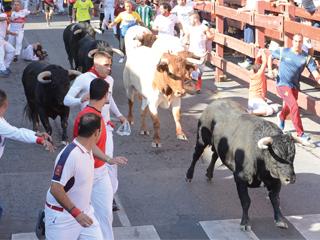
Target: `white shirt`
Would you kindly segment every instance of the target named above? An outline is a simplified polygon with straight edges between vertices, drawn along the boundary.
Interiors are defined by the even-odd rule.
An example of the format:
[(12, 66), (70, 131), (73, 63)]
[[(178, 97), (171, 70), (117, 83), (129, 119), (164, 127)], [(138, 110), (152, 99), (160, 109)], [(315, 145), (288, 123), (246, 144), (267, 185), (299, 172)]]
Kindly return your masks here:
[[(58, 155), (55, 161), (55, 165), (52, 180), (50, 181), (58, 183), (65, 187), (66, 192), (71, 201), (75, 204), (75, 206), (86, 213), (91, 212), (92, 208), (90, 204), (91, 200), (91, 194), (93, 185), (94, 173), (94, 160), (93, 156), (92, 151), (89, 151), (83, 146), (74, 138), (73, 142), (66, 146)], [(55, 206), (62, 207), (51, 193), (50, 194), (50, 188), (47, 193), (46, 200), (48, 204)]]
[[(88, 105), (88, 101), (81, 103), (81, 97), (90, 92), (90, 84), (93, 79), (97, 78), (97, 77), (94, 73), (90, 72), (86, 72), (78, 76), (74, 81), (74, 82), (66, 95), (64, 99), (64, 105), (70, 107), (74, 106), (78, 106), (80, 105), (82, 109)], [(105, 122), (108, 122), (110, 119), (110, 111), (118, 117), (122, 116), (112, 96), (113, 86), (114, 81), (112, 77), (111, 76), (107, 76), (106, 80), (109, 84), (109, 104), (105, 104), (103, 107), (101, 112)]]
[(189, 34), (189, 43), (190, 43), (189, 47), (189, 51), (193, 53), (198, 56), (201, 56), (206, 53), (206, 46), (207, 38), (205, 32), (207, 28), (207, 27), (201, 24), (197, 26), (189, 26), (188, 30)]
[(10, 18), (11, 22), (9, 26), (9, 30), (12, 32), (24, 31), (24, 24), (26, 20), (26, 16), (30, 14), (30, 11), (26, 9), (24, 9), (17, 12), (16, 11), (12, 11)]
[(109, 8), (107, 9), (112, 8), (113, 10), (115, 2), (114, 0), (104, 0), (103, 7), (105, 8)]
[[(7, 28), (7, 21), (0, 21), (0, 40), (5, 40)], [(7, 17), (8, 16), (4, 13), (0, 13), (0, 17), (3, 18), (3, 17)]]
[(167, 17), (166, 17), (161, 14), (157, 16), (156, 17), (153, 23), (153, 27), (156, 29), (158, 29), (158, 33), (159, 37), (161, 35), (168, 34), (174, 36), (174, 27), (178, 20), (177, 16), (171, 14)]
[(176, 14), (178, 18), (178, 21), (182, 24), (183, 28), (188, 27), (186, 26), (190, 25), (190, 18), (189, 20), (190, 14), (194, 12), (193, 7), (189, 5), (182, 6), (178, 5), (176, 5), (171, 11), (171, 13)]
[(2, 117), (0, 117), (0, 159), (2, 155), (4, 150), (5, 144), (5, 138), (7, 138), (24, 142), (29, 143), (36, 143), (37, 137), (35, 132), (31, 130), (23, 128), (18, 128), (11, 125)]
[(33, 45), (31, 44), (28, 45), (28, 46), (22, 49), (21, 54), (21, 58), (25, 60), (32, 61), (38, 61), (39, 59), (34, 53)]

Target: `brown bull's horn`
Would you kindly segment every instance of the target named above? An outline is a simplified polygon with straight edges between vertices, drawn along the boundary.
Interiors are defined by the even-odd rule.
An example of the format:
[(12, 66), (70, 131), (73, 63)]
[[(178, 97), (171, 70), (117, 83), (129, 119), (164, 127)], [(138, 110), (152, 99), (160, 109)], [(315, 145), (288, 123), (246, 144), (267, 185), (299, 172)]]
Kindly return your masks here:
[(120, 50), (116, 48), (111, 48), (113, 52), (119, 55), (119, 56), (124, 57), (125, 56), (123, 52)]
[(76, 35), (82, 32), (84, 30), (80, 29), (78, 29), (72, 33), (75, 35)]
[(258, 141), (257, 146), (258, 144), (258, 148), (263, 149), (267, 149), (268, 147), (268, 145), (272, 144), (273, 140), (271, 137), (265, 137), (263, 138), (262, 138)]
[(79, 71), (77, 71), (75, 70), (69, 69), (68, 71), (68, 75), (78, 75), (76, 76), (83, 74)]
[(37, 77), (37, 80), (41, 83), (46, 84), (51, 83), (51, 80), (46, 80), (43, 78), (50, 77), (51, 77), (51, 72), (49, 71), (44, 71), (40, 73), (39, 73)]
[(99, 50), (97, 49), (93, 49), (89, 51), (88, 56), (89, 58), (93, 58), (94, 54)]

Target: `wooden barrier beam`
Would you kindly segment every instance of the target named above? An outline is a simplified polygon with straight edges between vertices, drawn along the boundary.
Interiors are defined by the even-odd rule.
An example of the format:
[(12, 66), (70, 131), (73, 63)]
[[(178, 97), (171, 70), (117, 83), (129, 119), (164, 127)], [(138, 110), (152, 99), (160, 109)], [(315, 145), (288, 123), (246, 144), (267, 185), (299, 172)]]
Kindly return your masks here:
[(283, 31), (283, 16), (277, 16), (267, 15), (256, 13), (254, 15), (254, 25), (258, 27), (262, 27), (268, 29), (275, 30), (281, 32)]
[(305, 37), (307, 37), (311, 39), (316, 41), (320, 41), (320, 28), (317, 28), (309, 26), (296, 22), (295, 22), (288, 20), (284, 20), (284, 31), (285, 33), (294, 34), (300, 33), (301, 34)]
[(250, 57), (253, 58), (255, 57), (255, 47), (253, 44), (249, 44), (244, 42), (241, 40), (234, 38), (230, 36), (225, 35), (221, 33), (215, 33), (215, 35), (213, 41), (221, 45), (223, 45), (234, 50)]
[(241, 6), (245, 6), (246, 4), (246, 0), (225, 0), (224, 3), (236, 5)]
[(238, 13), (236, 9), (229, 8), (224, 6), (222, 6), (216, 3), (215, 6), (215, 14), (221, 16), (233, 19), (239, 21), (247, 23), (251, 25), (253, 25), (253, 13), (244, 12)]
[(319, 10), (314, 13), (315, 14), (310, 14), (309, 12), (302, 8), (297, 7), (293, 7), (293, 11), (291, 11), (289, 12), (290, 16), (294, 17), (298, 17), (305, 18), (305, 19), (319, 21), (320, 23), (320, 12)]
[(214, 4), (210, 2), (200, 1), (202, 2), (198, 1), (200, 2), (195, 2), (194, 9), (201, 10), (199, 11), (211, 12), (212, 14), (212, 10), (214, 13)]

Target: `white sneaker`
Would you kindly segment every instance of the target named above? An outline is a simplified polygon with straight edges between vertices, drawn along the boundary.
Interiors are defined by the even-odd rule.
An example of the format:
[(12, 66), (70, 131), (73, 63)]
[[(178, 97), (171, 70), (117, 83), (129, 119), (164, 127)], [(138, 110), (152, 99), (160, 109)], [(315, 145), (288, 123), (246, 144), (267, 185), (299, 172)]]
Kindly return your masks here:
[(119, 63), (123, 63), (124, 62), (124, 58), (120, 58), (119, 61)]

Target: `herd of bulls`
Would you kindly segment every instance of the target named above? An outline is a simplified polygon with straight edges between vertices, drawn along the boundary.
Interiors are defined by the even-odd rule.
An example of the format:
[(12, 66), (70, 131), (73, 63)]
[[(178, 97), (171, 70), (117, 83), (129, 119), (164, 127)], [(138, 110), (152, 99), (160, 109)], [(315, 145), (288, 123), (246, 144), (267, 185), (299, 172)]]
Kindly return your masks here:
[[(282, 184), (294, 183), (295, 177), (293, 162), (295, 155), (295, 147), (293, 138), (289, 135), (284, 133), (274, 124), (261, 118), (250, 115), (236, 103), (229, 100), (222, 99), (215, 101), (204, 110), (198, 124), (197, 141), (191, 165), (187, 171), (186, 180), (191, 182), (195, 165), (207, 146), (211, 146), (213, 153), (211, 162), (206, 175), (210, 181), (213, 176), (214, 165), (218, 157), (233, 173), (243, 211), (241, 226), (244, 230), (250, 230), (250, 224), (248, 214), (250, 203), (248, 192), (248, 187), (259, 187), (262, 182), (267, 187), (273, 208), (276, 226), (283, 228), (288, 228), (280, 211), (279, 195)], [(166, 108), (172, 107), (172, 112), (176, 126), (176, 137), (181, 140), (187, 140), (180, 123), (180, 114), (181, 98), (186, 92), (185, 84), (191, 80), (191, 73), (195, 68), (195, 66), (203, 63), (206, 56), (195, 56), (184, 49), (179, 40), (175, 37), (157, 38), (148, 29), (138, 26), (134, 26), (128, 30), (125, 41), (126, 45), (127, 60), (123, 72), (123, 81), (128, 99), (129, 107), (128, 121), (133, 124), (133, 100), (136, 92), (142, 97), (141, 123), (140, 134), (149, 134), (146, 126), (145, 117), (149, 112), (153, 121), (154, 133), (152, 147), (160, 147), (160, 122), (157, 110), (159, 106)], [(83, 72), (87, 71), (93, 64), (92, 58), (98, 45), (103, 45), (110, 55), (114, 53), (122, 54), (119, 50), (112, 48), (107, 42), (95, 39), (96, 30), (89, 25), (83, 24), (71, 24), (64, 29), (63, 38), (71, 68), (77, 70), (67, 70), (57, 65), (40, 62), (33, 62), (26, 67), (23, 73), (22, 80), (27, 100), (26, 109), (29, 117), (33, 122), (34, 129), (38, 128), (40, 119), (46, 131), (51, 135), (52, 131), (48, 118), (55, 118), (60, 115), (63, 132), (61, 141), (67, 141), (67, 135), (66, 131), (69, 113), (69, 108), (63, 105), (63, 100), (70, 87), (70, 81)]]

